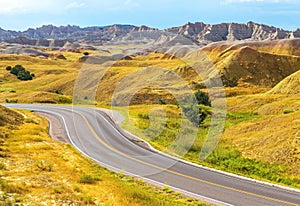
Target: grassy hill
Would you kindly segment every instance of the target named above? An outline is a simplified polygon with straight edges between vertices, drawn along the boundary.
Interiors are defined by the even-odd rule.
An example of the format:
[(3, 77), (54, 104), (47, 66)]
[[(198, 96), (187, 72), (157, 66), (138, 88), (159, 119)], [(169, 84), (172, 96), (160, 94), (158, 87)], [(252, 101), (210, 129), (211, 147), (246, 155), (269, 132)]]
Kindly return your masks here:
[[(285, 54), (274, 45), (275, 49), (271, 46), (275, 43), (271, 42), (269, 44), (265, 43), (264, 47), (259, 43), (218, 43), (207, 46), (203, 49), (214, 64), (214, 65), (220, 72), (223, 77), (225, 86), (243, 86), (245, 84), (256, 85), (262, 87), (272, 87), (274, 86), (286, 77), (295, 72), (300, 68), (300, 57), (298, 56)], [(296, 49), (296, 45), (290, 46), (286, 45), (287, 48)]]
[[(160, 87), (168, 88), (174, 91), (186, 85), (196, 89), (205, 87), (201, 78), (190, 65), (186, 65), (185, 59), (192, 59), (187, 62), (203, 61), (207, 63), (205, 75), (215, 76), (218, 72), (226, 87), (226, 91), (229, 96), (254, 93), (258, 93), (269, 90), (285, 78), (300, 69), (300, 59), (297, 52), (298, 40), (281, 40), (279, 41), (267, 41), (262, 43), (252, 42), (214, 43), (181, 59), (173, 58), (166, 58), (166, 54), (154, 53), (147, 55), (134, 55), (129, 58), (115, 62), (107, 68), (96, 64), (84, 64), (78, 60), (84, 54), (68, 52), (62, 53), (67, 59), (44, 59), (19, 55), (0, 55), (0, 101), (11, 100), (21, 102), (54, 103), (70, 103), (73, 95), (74, 82), (81, 87), (77, 94), (81, 99), (96, 100), (102, 104), (109, 104), (118, 85), (124, 77), (128, 77), (119, 95), (121, 99), (129, 96), (143, 77), (145, 83), (150, 82), (155, 86), (142, 89), (136, 92), (131, 104), (158, 103), (162, 98), (167, 102), (175, 101), (171, 95), (162, 91)], [(6, 66), (13, 66), (19, 63), (36, 76), (32, 81), (21, 81), (5, 70)], [(166, 79), (165, 70), (173, 71), (180, 79), (172, 78)], [(54, 54), (58, 51), (47, 51)], [(101, 53), (96, 55), (105, 55)], [(160, 76), (164, 78), (159, 80)]]
[[(299, 99), (299, 71), (300, 66), (299, 39), (257, 42), (220, 42), (209, 45), (203, 49), (206, 55), (199, 51), (184, 57), (195, 62), (199, 61), (206, 62), (204, 74), (214, 76), (218, 72), (221, 76), (224, 83), (227, 96), (227, 118), (225, 131), (217, 149), (207, 161), (199, 162), (199, 152), (207, 134), (210, 122), (209, 116), (199, 131), (196, 141), (185, 158), (192, 161), (232, 172), (279, 183), (299, 187), (300, 174), (299, 169), (299, 143), (298, 124), (300, 104)], [(148, 128), (150, 123), (149, 112), (156, 107), (162, 107), (170, 116), (165, 126), (167, 126), (157, 138), (150, 140), (151, 144), (158, 148), (163, 150), (174, 141), (181, 117), (179, 109), (174, 103), (174, 94), (183, 94), (182, 89), (185, 84), (196, 90), (205, 87), (200, 76), (182, 59), (175, 58), (171, 56), (153, 52), (148, 55), (134, 55), (129, 58), (118, 61), (108, 67), (101, 67), (95, 64), (82, 64), (78, 60), (82, 54), (65, 52), (66, 60), (43, 59), (18, 55), (0, 55), (0, 101), (7, 101), (51, 103), (71, 103), (75, 81), (80, 86), (80, 90), (74, 94), (75, 99), (80, 99), (82, 104), (91, 103), (101, 105), (107, 105), (111, 103), (112, 97), (117, 97), (113, 104), (120, 105), (122, 101), (133, 104), (130, 108), (131, 117), (123, 123), (125, 128), (142, 136), (152, 132)], [(32, 81), (21, 81), (12, 76), (4, 69), (7, 65), (21, 64), (36, 76)], [(168, 79), (165, 74), (170, 73), (178, 75), (182, 81), (172, 77)], [(118, 95), (114, 94), (116, 88), (120, 89)], [(152, 82), (150, 86), (142, 87)], [(141, 90), (134, 90), (139, 86)], [(120, 107), (121, 111), (125, 108)]]
[[(31, 57), (19, 55), (0, 55), (0, 61), (0, 97), (4, 103), (5, 99), (12, 100), (18, 100), (19, 102), (64, 103), (63, 101), (67, 101), (71, 102), (72, 89), (73, 87), (72, 82), (75, 78), (80, 65), (78, 62), (69, 60), (42, 59), (37, 57)], [(10, 74), (5, 68), (8, 66), (13, 66), (19, 63), (32, 73), (35, 73), (35, 78), (30, 81), (20, 81), (15, 76)], [(78, 55), (78, 59), (80, 55), (75, 53), (72, 55)]]
[(0, 105), (0, 126), (14, 125), (18, 125), (22, 123), (23, 119), (23, 117), (22, 115), (18, 113), (8, 109)]
[(289, 109), (290, 107), (286, 105), (286, 109), (279, 114), (275, 115), (266, 115), (260, 116), (260, 118), (244, 122), (232, 126), (226, 129), (222, 139), (240, 151), (241, 151), (243, 157), (260, 160), (265, 162), (281, 164), (285, 165), (288, 173), (293, 177), (300, 179), (300, 171), (298, 166), (300, 163), (300, 150), (299, 146), (300, 140), (300, 128), (299, 123), (300, 111), (293, 110)]
[(299, 95), (300, 93), (300, 71), (298, 71), (287, 77), (279, 83), (270, 91), (268, 92), (271, 94), (282, 94)]

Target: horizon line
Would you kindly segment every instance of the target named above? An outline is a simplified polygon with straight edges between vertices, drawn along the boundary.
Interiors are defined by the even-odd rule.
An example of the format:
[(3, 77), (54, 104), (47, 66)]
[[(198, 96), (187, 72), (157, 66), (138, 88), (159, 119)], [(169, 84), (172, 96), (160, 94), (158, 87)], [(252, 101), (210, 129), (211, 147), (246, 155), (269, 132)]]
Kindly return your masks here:
[(189, 21), (183, 24), (176, 26), (169, 26), (162, 28), (154, 27), (143, 24), (139, 25), (137, 25), (129, 23), (116, 23), (104, 25), (89, 25), (69, 24), (60, 24), (60, 25), (53, 23), (47, 24), (43, 24), (39, 26), (31, 27), (26, 28), (28, 29), (23, 30), (7, 29), (0, 26), (0, 29), (7, 31), (22, 32), (28, 31), (29, 29), (33, 29), (35, 30), (41, 28), (45, 26), (53, 26), (58, 28), (61, 27), (67, 27), (69, 26), (74, 27), (78, 27), (81, 29), (93, 27), (97, 27), (101, 28), (115, 26), (129, 26), (140, 27), (145, 26), (153, 29), (162, 30), (177, 27), (183, 26), (189, 24), (204, 23), (202, 24), (211, 25), (230, 24), (242, 24), (247, 25), (248, 23), (252, 23), (264, 26), (272, 27), (286, 31), (294, 32), (300, 29), (300, 27), (296, 27), (298, 28), (292, 30), (281, 27), (279, 27), (272, 25), (264, 23), (260, 23), (250, 20), (249, 21), (242, 23), (244, 22), (233, 22), (235, 21), (230, 22), (210, 23), (206, 23), (203, 21), (199, 21), (191, 22)]

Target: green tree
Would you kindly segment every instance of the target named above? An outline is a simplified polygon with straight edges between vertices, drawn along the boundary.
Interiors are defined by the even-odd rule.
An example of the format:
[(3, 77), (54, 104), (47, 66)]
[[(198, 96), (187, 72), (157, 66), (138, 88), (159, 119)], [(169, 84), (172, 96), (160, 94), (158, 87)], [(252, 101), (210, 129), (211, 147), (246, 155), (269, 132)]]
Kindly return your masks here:
[(208, 106), (211, 106), (211, 102), (209, 98), (208, 94), (200, 90), (198, 90), (198, 91), (194, 93), (196, 99), (199, 105), (200, 104)]
[(198, 105), (192, 104), (190, 105), (181, 105), (181, 108), (185, 115), (189, 120), (189, 121), (193, 123), (194, 126), (198, 127), (204, 121), (207, 116), (208, 115), (206, 111), (202, 110)]

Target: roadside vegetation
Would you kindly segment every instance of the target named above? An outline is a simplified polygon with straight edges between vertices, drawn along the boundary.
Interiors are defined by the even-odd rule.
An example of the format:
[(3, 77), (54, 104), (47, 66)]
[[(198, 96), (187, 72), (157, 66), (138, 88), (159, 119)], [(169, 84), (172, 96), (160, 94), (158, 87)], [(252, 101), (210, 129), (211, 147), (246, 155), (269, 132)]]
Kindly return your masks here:
[[(229, 135), (228, 135), (233, 128), (248, 122), (259, 122), (267, 118), (272, 118), (261, 115), (251, 113), (229, 112), (227, 116), (225, 127), (225, 133), (218, 144), (216, 148), (208, 158), (204, 160), (200, 160), (199, 157), (202, 146), (207, 136), (210, 123), (210, 116), (208, 116), (200, 126), (196, 140), (187, 153), (183, 158), (189, 161), (199, 164), (248, 177), (289, 186), (300, 188), (300, 175), (296, 163), (287, 164), (283, 161), (274, 160), (272, 161), (256, 158), (244, 156), (242, 150), (234, 144)], [(179, 108), (173, 105), (154, 105), (146, 107), (142, 106), (131, 106), (129, 111), (130, 113), (130, 119), (126, 119), (122, 124), (124, 128), (146, 139), (151, 145), (160, 150), (171, 153), (168, 147), (171, 145), (178, 135), (178, 131), (180, 130), (182, 117), (181, 118)], [(144, 117), (148, 117), (149, 112), (156, 107), (159, 107), (167, 112), (167, 119), (164, 129), (159, 134), (155, 133), (149, 133), (150, 119)], [(284, 156), (283, 159), (285, 158), (289, 161), (290, 156)], [(157, 120), (153, 123), (164, 122), (161, 120)], [(244, 135), (241, 131), (239, 135)], [(120, 108), (120, 112), (122, 113), (122, 108)], [(273, 148), (268, 148), (269, 151)]]
[(44, 205), (139, 205), (179, 205), (208, 205), (199, 201), (185, 197), (169, 189), (164, 188), (160, 189), (149, 185), (144, 182), (125, 175), (109, 171), (99, 166), (92, 161), (84, 157), (71, 146), (67, 144), (51, 140), (48, 134), (48, 124), (46, 120), (29, 111), (21, 111), (15, 112), (0, 106), (0, 143), (0, 205), (19, 205), (17, 204), (35, 205), (39, 204)]

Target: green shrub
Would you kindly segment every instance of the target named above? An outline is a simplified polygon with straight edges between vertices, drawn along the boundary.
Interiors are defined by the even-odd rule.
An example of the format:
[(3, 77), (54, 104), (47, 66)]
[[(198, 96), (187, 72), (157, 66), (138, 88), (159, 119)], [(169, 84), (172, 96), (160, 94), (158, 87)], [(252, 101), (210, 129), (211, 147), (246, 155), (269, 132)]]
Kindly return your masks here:
[(17, 77), (19, 80), (27, 81), (28, 80), (32, 80), (32, 77), (29, 71), (23, 70), (22, 70), (18, 72)]
[(26, 118), (24, 121), (24, 123), (38, 124), (39, 123), (34, 120), (30, 118)]
[(18, 103), (18, 99), (16, 99), (10, 100), (6, 98), (5, 101), (7, 103)]
[(25, 69), (22, 65), (15, 65), (14, 67), (8, 66), (6, 69), (11, 72), (10, 73), (15, 75), (20, 80), (26, 81), (28, 80), (32, 80), (33, 76), (34, 78), (35, 76), (34, 74), (30, 74), (30, 72)]
[(91, 175), (85, 174), (83, 175), (82, 175), (78, 181), (79, 183), (86, 184), (93, 184), (97, 181), (100, 181), (101, 179), (97, 177), (92, 177)]
[(22, 66), (20, 65), (15, 65), (15, 66), (11, 68), (10, 73), (16, 75), (17, 76), (20, 71), (24, 71), (26, 69)]
[(0, 190), (5, 192), (8, 193), (13, 193), (22, 194), (27, 191), (29, 191), (24, 186), (20, 186), (15, 184), (7, 184), (4, 180), (0, 179)]
[(0, 170), (5, 170), (6, 166), (3, 162), (0, 162)]
[(199, 105), (200, 104), (208, 106), (211, 106), (211, 102), (207, 93), (203, 92), (200, 90), (198, 90), (198, 91), (194, 93), (196, 99)]
[(64, 104), (71, 104), (72, 102), (72, 98), (68, 97), (69, 96), (60, 95), (57, 100), (59, 102), (57, 103)]
[(84, 194), (84, 195), (81, 196), (81, 198), (84, 202), (85, 204), (89, 205), (90, 204), (94, 205), (95, 204), (92, 197)]
[(222, 76), (221, 78), (224, 85), (224, 86), (229, 87), (234, 87), (238, 85), (238, 78), (233, 76), (228, 77)]
[(167, 193), (172, 193), (173, 192), (172, 188), (171, 190), (169, 186), (165, 186), (161, 189)]
[(164, 105), (166, 104), (166, 101), (162, 99), (159, 99), (159, 104)]
[(36, 163), (36, 167), (40, 170), (42, 171), (46, 171), (50, 172), (53, 171), (53, 164), (47, 163), (44, 161), (40, 161)]
[(63, 194), (65, 192), (65, 188), (63, 187), (54, 187), (53, 189), (55, 193), (59, 194)]
[(181, 108), (185, 115), (188, 119), (189, 121), (193, 123), (193, 125), (197, 127), (201, 124), (202, 124), (205, 119), (206, 118), (208, 114), (201, 108), (197, 105), (181, 105)]
[(82, 192), (81, 191), (80, 187), (75, 185), (74, 187), (73, 185), (73, 189), (74, 191), (80, 193), (78, 192)]
[(144, 119), (150, 119), (148, 114), (140, 114), (139, 112), (138, 116), (139, 118)]
[(284, 110), (283, 113), (286, 114), (293, 113), (295, 111), (291, 110)]

